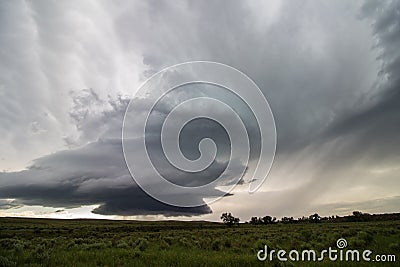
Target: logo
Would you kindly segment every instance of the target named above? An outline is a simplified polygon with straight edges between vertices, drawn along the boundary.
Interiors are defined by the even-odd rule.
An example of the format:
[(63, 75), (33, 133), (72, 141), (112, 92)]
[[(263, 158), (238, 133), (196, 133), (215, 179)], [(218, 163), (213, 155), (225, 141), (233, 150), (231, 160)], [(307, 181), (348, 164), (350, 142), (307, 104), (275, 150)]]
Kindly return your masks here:
[(275, 257), (280, 261), (322, 261), (326, 258), (332, 261), (361, 261), (359, 260), (370, 262), (368, 261), (379, 262), (396, 262), (396, 256), (391, 254), (387, 255), (383, 254), (379, 254), (372, 256), (373, 252), (367, 249), (362, 251), (349, 249), (342, 250), (347, 247), (347, 242), (345, 238), (341, 238), (337, 240), (336, 245), (338, 249), (330, 247), (317, 253), (314, 249), (310, 249), (299, 251), (295, 249), (288, 251), (282, 249), (278, 250), (279, 251), (269, 248), (266, 244), (263, 249), (259, 250), (257, 254), (258, 261), (267, 261), (265, 260), (273, 261)]

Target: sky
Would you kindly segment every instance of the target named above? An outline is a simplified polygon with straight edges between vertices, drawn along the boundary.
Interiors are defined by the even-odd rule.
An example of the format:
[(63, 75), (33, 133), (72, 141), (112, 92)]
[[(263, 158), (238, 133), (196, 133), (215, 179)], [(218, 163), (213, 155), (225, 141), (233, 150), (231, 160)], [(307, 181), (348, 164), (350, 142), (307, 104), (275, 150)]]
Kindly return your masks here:
[[(299, 217), (317, 212), (323, 216), (348, 214), (355, 210), (372, 213), (397, 212), (400, 205), (400, 30), (400, 1), (394, 1), (174, 1), (43, 1), (0, 1), (0, 216), (19, 216), (65, 218), (80, 218), (218, 220), (222, 212), (231, 212), (245, 221), (252, 216), (290, 216)], [(157, 85), (141, 91), (141, 85), (163, 69), (189, 61), (211, 61), (228, 65), (247, 75), (258, 87), (272, 112), (276, 137), (276, 150), (268, 147), (275, 157), (269, 174), (256, 193), (248, 194), (257, 162), (268, 167), (272, 157), (260, 158), (261, 144), (267, 144), (275, 132), (261, 138), (263, 126), (252, 112), (255, 108), (223, 88), (208, 84), (192, 84), (178, 88), (156, 103)], [(225, 125), (203, 118), (191, 121), (180, 131), (179, 146), (184, 156), (193, 161), (203, 155), (199, 145), (204, 138), (214, 140), (215, 159), (205, 170), (189, 174), (170, 164), (164, 153), (160, 134), (163, 123), (176, 106), (188, 100), (205, 96), (217, 99), (234, 109), (244, 124), (250, 141), (248, 163), (243, 159), (247, 152), (241, 145), (234, 154), (230, 149), (239, 128), (229, 132), (231, 119)], [(139, 118), (144, 114), (144, 107), (155, 104), (146, 127), (146, 148), (154, 167), (168, 180), (182, 186), (197, 186), (206, 184), (224, 173), (222, 182), (194, 196), (171, 191), (164, 195), (172, 201), (195, 202), (202, 205), (187, 207), (173, 206), (161, 202), (144, 192), (131, 175), (139, 170), (142, 180), (152, 179), (151, 168), (145, 168), (145, 152), (139, 150), (141, 141)], [(221, 119), (228, 118), (228, 109), (211, 107), (211, 102), (193, 104), (182, 108), (171, 124), (171, 129), (179, 129), (178, 120), (191, 112), (208, 113)], [(124, 115), (132, 112), (126, 131), (130, 133), (124, 150), (130, 155), (128, 160), (124, 157), (122, 137)], [(156, 191), (165, 190), (161, 183), (152, 180), (146, 186)], [(162, 81), (165, 85), (183, 74), (177, 71)], [(240, 75), (236, 73), (222, 77), (229, 83)], [(221, 71), (207, 69), (211, 76), (223, 75)], [(225, 190), (233, 181), (239, 182), (231, 191)], [(226, 195), (210, 204), (208, 200), (219, 196)]]

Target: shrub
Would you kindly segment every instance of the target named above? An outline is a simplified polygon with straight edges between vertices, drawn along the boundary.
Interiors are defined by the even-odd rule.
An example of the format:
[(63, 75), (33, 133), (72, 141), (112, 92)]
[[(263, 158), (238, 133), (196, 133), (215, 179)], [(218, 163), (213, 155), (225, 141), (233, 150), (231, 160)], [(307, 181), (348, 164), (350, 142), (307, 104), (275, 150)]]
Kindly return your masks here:
[(212, 243), (212, 244), (211, 246), (212, 250), (219, 251), (221, 248), (221, 243), (219, 239), (215, 239)]
[(174, 239), (172, 237), (168, 236), (164, 237), (163, 240), (167, 243), (169, 244), (167, 245), (172, 245)]
[(76, 246), (75, 242), (76, 241), (73, 240), (69, 241), (66, 245), (67, 248), (72, 248)]
[(351, 247), (358, 248), (365, 248), (367, 246), (367, 242), (364, 240), (357, 237), (353, 237), (348, 240), (348, 241), (351, 246)]
[(312, 236), (313, 234), (311, 230), (305, 230), (301, 231), (302, 240), (306, 241), (307, 242), (311, 240), (312, 240)]
[(82, 238), (76, 238), (72, 241), (74, 241), (74, 244), (80, 245), (84, 243), (86, 241)]
[(260, 250), (265, 248), (265, 244), (266, 245), (268, 246), (268, 250), (271, 251), (271, 249), (274, 249), (270, 241), (269, 241), (265, 239), (260, 239), (256, 241), (253, 246), (253, 251), (258, 252)]
[(140, 257), (142, 255), (142, 251), (141, 251), (136, 248), (132, 251), (132, 257), (135, 258)]
[(14, 246), (13, 251), (14, 249), (14, 253), (19, 254), (21, 254), (23, 252), (24, 248), (24, 244), (22, 243), (16, 243)]
[(357, 231), (354, 229), (348, 229), (350, 230), (343, 231), (342, 236), (343, 237), (352, 237), (357, 235)]
[(6, 238), (4, 239), (0, 239), (0, 248), (5, 249), (13, 249), (17, 246), (24, 246), (24, 242), (17, 239), (11, 238)]
[(373, 236), (369, 233), (362, 231), (361, 231), (357, 233), (357, 237), (362, 240), (363, 240), (367, 243), (371, 243), (373, 239)]
[(170, 246), (170, 244), (163, 239), (161, 239), (158, 244), (158, 245), (161, 250), (165, 250), (169, 248)]
[(225, 239), (224, 244), (225, 247), (227, 248), (231, 248), (232, 247), (232, 243), (230, 239)]
[(147, 239), (143, 238), (138, 238), (136, 242), (136, 247), (139, 251), (143, 251), (147, 248), (149, 243)]
[(103, 249), (107, 248), (111, 246), (111, 242), (95, 242), (97, 243), (86, 244), (84, 247), (84, 248), (89, 250), (94, 249)]
[(392, 243), (389, 245), (389, 249), (392, 251), (400, 252), (398, 251), (400, 251), (400, 247), (399, 243)]
[(202, 241), (200, 243), (200, 248), (205, 249), (209, 248), (209, 247), (212, 242), (210, 238), (208, 237), (202, 238)]
[(16, 262), (15, 262), (11, 260), (6, 257), (2, 256), (0, 256), (0, 267), (12, 267), (16, 266)]
[(125, 241), (123, 240), (119, 242), (118, 242), (116, 246), (118, 248), (130, 248), (129, 244)]
[(41, 262), (48, 260), (50, 257), (50, 251), (47, 249), (46, 249), (45, 245), (41, 244), (34, 249), (32, 253), (34, 258)]
[(191, 243), (186, 237), (182, 237), (184, 238), (179, 239), (179, 244), (184, 247), (189, 248), (193, 247), (192, 241)]

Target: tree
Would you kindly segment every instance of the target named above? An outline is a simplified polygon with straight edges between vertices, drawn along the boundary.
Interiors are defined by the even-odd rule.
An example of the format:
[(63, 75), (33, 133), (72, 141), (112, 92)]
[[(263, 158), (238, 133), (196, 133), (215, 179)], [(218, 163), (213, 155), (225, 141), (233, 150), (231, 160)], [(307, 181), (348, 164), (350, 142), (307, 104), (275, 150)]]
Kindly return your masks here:
[(269, 215), (265, 216), (261, 219), (263, 224), (274, 224), (276, 221), (276, 217), (268, 216)]
[(221, 220), (222, 220), (224, 224), (229, 225), (227, 226), (238, 225), (240, 220), (240, 219), (233, 216), (232, 215), (231, 213), (223, 213), (221, 216)]
[(362, 212), (358, 211), (353, 211), (353, 216), (358, 217), (360, 217), (364, 214)]
[(282, 223), (294, 223), (294, 221), (295, 221), (293, 217), (288, 218), (290, 217), (284, 217), (281, 219)]
[(314, 214), (309, 216), (310, 221), (316, 223), (320, 222), (321, 218), (317, 213)]
[(250, 223), (254, 225), (255, 225), (259, 224), (259, 220), (258, 217), (251, 217)]
[(303, 216), (302, 217), (297, 219), (297, 222), (302, 223), (308, 222), (310, 220), (308, 219), (310, 218)]

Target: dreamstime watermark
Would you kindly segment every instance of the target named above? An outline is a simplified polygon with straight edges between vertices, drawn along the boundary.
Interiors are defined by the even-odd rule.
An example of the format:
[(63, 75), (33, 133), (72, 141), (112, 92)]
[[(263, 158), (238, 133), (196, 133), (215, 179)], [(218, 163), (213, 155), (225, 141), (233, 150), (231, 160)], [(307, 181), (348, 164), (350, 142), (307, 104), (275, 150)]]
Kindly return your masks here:
[(293, 249), (288, 252), (282, 249), (276, 250), (270, 248), (266, 245), (263, 247), (265, 248), (258, 251), (257, 256), (258, 260), (263, 261), (267, 260), (272, 261), (276, 259), (280, 261), (323, 261), (324, 259), (328, 259), (331, 261), (346, 261), (389, 262), (395, 262), (397, 257), (393, 254), (379, 254), (373, 255), (372, 251), (367, 249), (362, 251), (354, 249), (345, 249), (347, 246), (347, 241), (343, 238), (339, 238), (336, 243), (337, 248), (330, 247), (323, 250), (319, 253), (312, 249), (309, 249), (300, 251)]
[[(170, 205), (181, 207), (191, 207), (202, 206), (218, 199), (229, 193), (238, 183), (243, 182), (244, 175), (248, 175), (249, 193), (256, 192), (268, 175), (274, 159), (276, 147), (276, 130), (274, 118), (267, 100), (255, 82), (242, 72), (230, 66), (220, 63), (205, 61), (194, 61), (179, 64), (163, 69), (146, 80), (135, 93), (130, 102), (125, 113), (122, 132), (122, 142), (125, 161), (133, 179), (147, 194), (160, 201)], [(190, 157), (182, 151), (182, 134), (186, 126), (205, 119), (210, 120), (222, 127), (228, 137), (230, 151), (228, 160), (223, 162), (217, 158), (218, 144), (211, 138), (205, 137), (200, 140), (193, 140), (192, 148), (199, 152), (197, 157)], [(206, 87), (213, 87), (212, 96), (207, 95), (202, 90)], [(225, 165), (224, 171), (213, 172), (213, 166)], [(202, 176), (206, 182), (200, 185), (195, 183), (200, 179), (198, 174), (208, 174)], [(212, 181), (208, 181), (210, 174), (217, 174)], [(249, 118), (254, 118), (255, 124), (246, 122)], [(256, 132), (259, 140), (253, 140)], [(224, 190), (218, 190), (222, 186)]]

